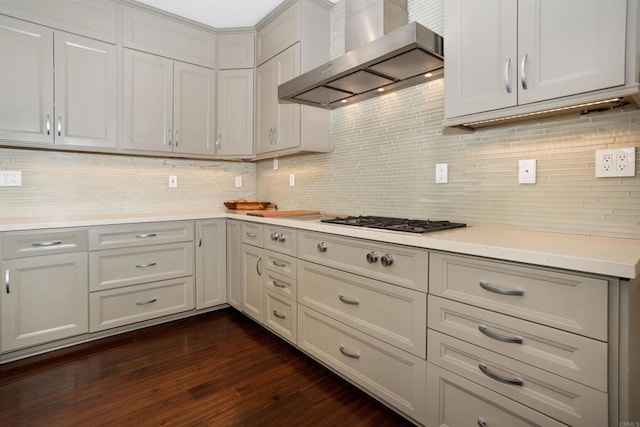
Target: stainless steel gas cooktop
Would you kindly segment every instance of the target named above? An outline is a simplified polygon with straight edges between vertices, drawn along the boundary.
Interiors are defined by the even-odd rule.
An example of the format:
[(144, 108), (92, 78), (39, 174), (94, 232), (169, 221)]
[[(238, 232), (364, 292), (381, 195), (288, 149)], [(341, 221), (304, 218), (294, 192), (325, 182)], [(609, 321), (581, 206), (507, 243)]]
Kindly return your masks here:
[(416, 233), (422, 233), (447, 229), (466, 227), (465, 223), (456, 223), (448, 221), (419, 220), (389, 217), (371, 216), (347, 216), (321, 220), (321, 222), (370, 228), (405, 232)]

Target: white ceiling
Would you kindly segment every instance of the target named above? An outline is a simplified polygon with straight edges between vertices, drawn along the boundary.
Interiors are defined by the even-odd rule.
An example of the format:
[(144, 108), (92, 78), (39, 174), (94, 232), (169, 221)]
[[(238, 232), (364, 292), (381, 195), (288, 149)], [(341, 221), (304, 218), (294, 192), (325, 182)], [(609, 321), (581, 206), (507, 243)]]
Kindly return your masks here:
[(212, 27), (218, 28), (241, 27), (253, 26), (284, 0), (135, 0), (141, 3), (169, 12)]

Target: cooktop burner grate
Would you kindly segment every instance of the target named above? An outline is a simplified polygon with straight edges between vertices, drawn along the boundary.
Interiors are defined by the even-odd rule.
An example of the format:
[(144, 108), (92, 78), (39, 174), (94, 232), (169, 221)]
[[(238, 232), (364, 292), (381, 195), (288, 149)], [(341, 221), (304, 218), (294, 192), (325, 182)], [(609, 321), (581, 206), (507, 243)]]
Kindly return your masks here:
[(370, 216), (347, 216), (321, 220), (321, 222), (371, 228), (406, 232), (422, 234), (420, 233), (456, 228), (467, 226), (463, 223), (453, 223), (449, 221), (416, 220), (410, 219), (388, 217)]

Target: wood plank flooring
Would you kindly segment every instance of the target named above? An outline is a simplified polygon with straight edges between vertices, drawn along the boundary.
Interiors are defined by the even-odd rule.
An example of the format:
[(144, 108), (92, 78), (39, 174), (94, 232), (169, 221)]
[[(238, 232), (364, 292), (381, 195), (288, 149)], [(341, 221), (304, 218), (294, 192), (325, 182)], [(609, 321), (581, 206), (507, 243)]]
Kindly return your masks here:
[(0, 366), (0, 426), (151, 426), (156, 425), (237, 426), (408, 426), (412, 424), (232, 308), (222, 310), (101, 340), (6, 364)]

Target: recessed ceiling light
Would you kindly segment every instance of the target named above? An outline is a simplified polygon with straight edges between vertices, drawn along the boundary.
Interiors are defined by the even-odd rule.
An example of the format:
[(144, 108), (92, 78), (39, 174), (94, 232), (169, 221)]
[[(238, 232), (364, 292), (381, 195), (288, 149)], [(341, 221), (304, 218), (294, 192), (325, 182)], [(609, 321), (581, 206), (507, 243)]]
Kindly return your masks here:
[(427, 72), (424, 76), (427, 78), (432, 77), (433, 75), (430, 71), (428, 74)]
[(384, 92), (385, 89), (383, 88), (378, 88), (377, 91), (380, 92)]

